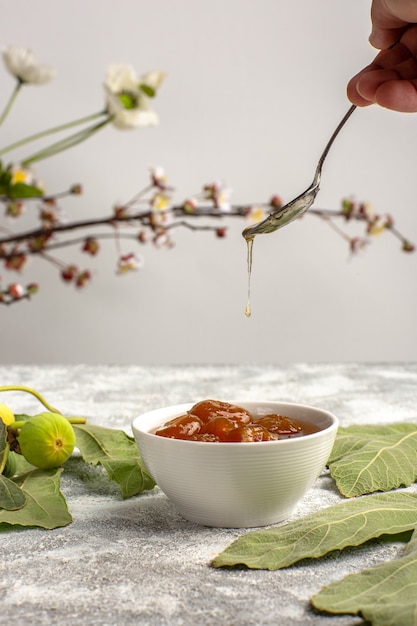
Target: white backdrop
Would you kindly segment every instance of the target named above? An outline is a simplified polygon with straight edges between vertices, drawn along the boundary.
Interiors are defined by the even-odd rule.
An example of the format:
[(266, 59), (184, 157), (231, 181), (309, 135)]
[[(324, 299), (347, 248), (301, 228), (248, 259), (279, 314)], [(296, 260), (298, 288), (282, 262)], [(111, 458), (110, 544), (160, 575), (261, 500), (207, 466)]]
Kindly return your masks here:
[[(235, 202), (262, 201), (276, 193), (288, 201), (310, 183), (323, 146), (349, 105), (345, 93), (346, 80), (371, 59), (374, 53), (367, 41), (369, 29), (369, 2), (250, 0), (15, 0), (2, 6), (1, 47), (14, 44), (30, 47), (39, 59), (58, 68), (57, 80), (44, 87), (26, 87), (2, 132), (2, 145), (24, 135), (102, 109), (103, 103), (102, 81), (109, 62), (131, 62), (139, 73), (152, 69), (165, 69), (169, 75), (154, 104), (162, 122), (158, 127), (126, 132), (109, 128), (90, 141), (38, 166), (37, 171), (52, 193), (80, 181), (85, 195), (64, 202), (66, 212), (72, 219), (109, 213), (116, 202), (127, 200), (147, 182), (149, 165), (163, 165), (180, 201), (213, 180), (225, 180), (233, 189)], [(109, 242), (96, 260), (84, 257), (79, 262), (94, 269), (94, 283), (80, 293), (60, 281), (54, 267), (34, 259), (19, 281), (38, 280), (42, 291), (30, 302), (0, 309), (0, 342), (2, 363), (124, 363), (150, 364), (325, 361), (395, 361), (416, 359), (416, 254), (405, 255), (394, 238), (384, 235), (358, 257), (351, 259), (345, 243), (315, 217), (309, 217), (255, 242), (251, 318), (246, 319), (246, 251), (239, 221), (231, 221), (229, 237), (219, 240), (209, 233), (177, 232), (174, 250), (139, 249), (147, 257), (144, 270), (121, 277), (115, 276), (115, 247)], [(398, 228), (417, 244), (417, 226), (415, 189), (417, 116), (398, 114), (373, 107), (356, 111), (336, 142), (325, 164), (317, 207), (338, 208), (342, 198), (350, 195), (394, 216)], [(1, 97), (5, 100), (14, 82), (3, 70), (0, 74)]]

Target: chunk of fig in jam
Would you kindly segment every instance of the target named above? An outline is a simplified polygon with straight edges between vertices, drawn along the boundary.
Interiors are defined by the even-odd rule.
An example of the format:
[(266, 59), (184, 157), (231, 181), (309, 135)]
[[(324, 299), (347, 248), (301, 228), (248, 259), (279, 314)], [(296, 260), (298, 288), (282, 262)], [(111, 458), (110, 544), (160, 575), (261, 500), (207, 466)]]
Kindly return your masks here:
[(289, 417), (278, 414), (269, 414), (264, 416), (263, 416), (256, 419), (256, 424), (262, 425), (269, 431), (277, 435), (281, 438), (292, 436), (299, 434), (302, 429), (300, 425), (295, 422)]
[(203, 423), (197, 416), (186, 414), (170, 420), (166, 423), (155, 432), (155, 434), (169, 438), (182, 439), (188, 439), (194, 435), (199, 434)]
[(226, 441), (227, 433), (238, 426), (238, 424), (236, 421), (229, 419), (225, 417), (220, 416), (212, 419), (208, 422), (202, 426), (201, 433), (206, 434), (211, 434), (217, 437), (217, 439), (221, 441)]
[(230, 403), (210, 399), (197, 402), (188, 412), (200, 418), (203, 423), (206, 423), (215, 418), (220, 417), (224, 417), (235, 421), (237, 424), (242, 425), (247, 424), (253, 421), (253, 417), (249, 411), (241, 407), (239, 407)]
[(250, 424), (244, 426), (238, 427), (228, 432), (227, 436), (226, 441), (231, 442), (252, 442), (267, 441), (276, 440), (277, 436), (267, 430), (264, 426), (256, 424)]

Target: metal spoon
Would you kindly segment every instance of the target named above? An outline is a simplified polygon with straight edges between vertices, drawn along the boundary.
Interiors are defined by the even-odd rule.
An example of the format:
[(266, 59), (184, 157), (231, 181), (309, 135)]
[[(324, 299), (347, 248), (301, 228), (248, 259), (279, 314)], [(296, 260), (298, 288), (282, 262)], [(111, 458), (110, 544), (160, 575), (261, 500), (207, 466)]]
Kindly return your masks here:
[(326, 146), (319, 160), (313, 181), (309, 187), (300, 195), (282, 207), (272, 212), (262, 221), (252, 226), (245, 228), (242, 233), (243, 237), (248, 241), (253, 239), (255, 235), (262, 234), (271, 233), (284, 226), (303, 214), (311, 207), (319, 190), (322, 167), (325, 159), (337, 135), (354, 111), (356, 106), (352, 105), (347, 112), (336, 128)]

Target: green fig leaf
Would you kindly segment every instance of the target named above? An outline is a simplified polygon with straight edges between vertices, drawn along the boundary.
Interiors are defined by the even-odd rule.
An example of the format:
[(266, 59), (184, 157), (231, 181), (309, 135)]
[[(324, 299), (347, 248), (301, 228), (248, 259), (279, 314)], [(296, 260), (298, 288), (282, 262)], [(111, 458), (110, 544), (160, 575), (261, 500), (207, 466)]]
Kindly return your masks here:
[(1, 169), (0, 174), (0, 195), (8, 197), (8, 193), (11, 183), (12, 176), (10, 171), (6, 169)]
[(409, 554), (413, 552), (417, 554), (417, 526), (410, 540), (407, 544), (404, 549), (404, 555)]
[(402, 557), (346, 577), (341, 580), (324, 587), (320, 592), (312, 597), (311, 602), (316, 609), (334, 614), (349, 614), (360, 615), (374, 625), (383, 626), (415, 626), (417, 615), (417, 531), (415, 531), (412, 539), (405, 549)]
[(377, 425), (351, 426), (344, 428), (339, 428), (338, 433), (328, 464), (331, 475), (334, 479), (341, 494), (346, 497), (353, 497), (379, 491), (388, 491), (402, 486), (407, 487), (414, 483), (417, 479), (417, 425), (409, 423), (400, 423), (384, 426)]
[(37, 187), (33, 185), (29, 185), (25, 183), (19, 182), (9, 186), (8, 190), (7, 197), (11, 199), (20, 199), (36, 197), (41, 197), (44, 195), (44, 191)]
[(341, 550), (348, 546), (357, 546), (382, 535), (396, 535), (417, 528), (417, 495), (405, 492), (392, 492), (387, 494), (376, 494), (339, 503), (284, 525), (258, 531), (252, 531), (240, 537), (213, 560), (212, 565), (216, 567), (244, 565), (249, 568), (275, 570), (287, 567), (303, 559), (320, 557), (334, 550)]
[(155, 482), (146, 469), (140, 456), (135, 440), (123, 431), (88, 424), (86, 425), (73, 425), (76, 436), (76, 446), (80, 451), (84, 461), (93, 465), (101, 465), (107, 472), (109, 479), (117, 483), (124, 499), (138, 494), (145, 490), (153, 489)]
[(19, 486), (17, 486), (15, 482), (5, 476), (0, 474), (0, 513), (2, 509), (10, 511), (17, 510), (23, 507), (26, 502), (26, 498)]
[(26, 499), (24, 506), (14, 511), (0, 510), (0, 528), (7, 527), (7, 525), (34, 526), (50, 529), (65, 526), (72, 521), (65, 499), (60, 490), (60, 479), (62, 468), (54, 470), (34, 470), (25, 475), (17, 477), (13, 481), (22, 491)]
[(9, 511), (17, 510), (23, 507), (26, 502), (26, 498), (20, 487), (12, 480), (1, 473), (6, 471), (8, 455), (10, 454), (9, 447), (7, 440), (7, 427), (0, 418), (0, 511), (3, 509)]

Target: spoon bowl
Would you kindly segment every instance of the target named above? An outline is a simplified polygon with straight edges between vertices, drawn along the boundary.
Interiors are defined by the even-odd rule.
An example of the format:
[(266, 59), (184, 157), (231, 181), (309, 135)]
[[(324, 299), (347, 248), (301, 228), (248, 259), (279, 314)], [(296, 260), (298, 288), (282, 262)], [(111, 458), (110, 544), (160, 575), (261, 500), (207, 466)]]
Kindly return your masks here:
[(243, 230), (242, 234), (246, 241), (252, 240), (257, 235), (271, 233), (291, 222), (306, 212), (312, 205), (316, 197), (319, 190), (322, 169), (324, 161), (336, 137), (356, 108), (356, 105), (352, 105), (337, 126), (327, 144), (320, 158), (316, 169), (314, 178), (310, 186), (301, 194), (282, 207), (273, 211), (262, 221)]

